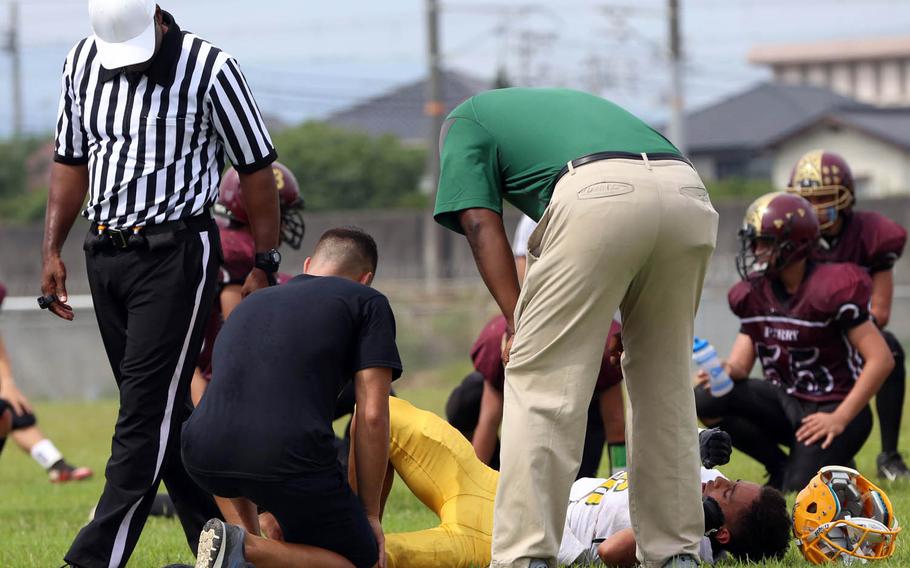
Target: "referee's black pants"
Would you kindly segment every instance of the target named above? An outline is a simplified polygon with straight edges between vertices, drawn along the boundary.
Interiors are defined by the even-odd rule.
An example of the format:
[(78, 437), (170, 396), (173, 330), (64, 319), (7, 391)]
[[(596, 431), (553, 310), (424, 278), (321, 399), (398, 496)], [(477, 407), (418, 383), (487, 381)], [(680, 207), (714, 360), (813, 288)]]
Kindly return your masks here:
[(157, 239), (154, 247), (92, 250), (88, 245), (95, 237), (88, 235), (86, 251), (88, 277), (101, 336), (120, 392), (120, 408), (105, 474), (106, 482), (92, 521), (80, 531), (65, 558), (68, 563), (85, 568), (104, 568), (125, 566), (137, 542), (162, 479), (166, 484), (190, 546), (195, 553), (200, 531), (208, 518), (221, 516), (212, 498), (192, 481), (183, 467), (180, 454), (180, 426), (190, 413), (189, 386), (203, 338), (204, 329), (214, 297), (217, 272), (221, 255), (218, 231), (210, 217), (196, 218), (171, 238)]
[[(722, 397), (713, 397), (707, 389), (696, 387), (695, 394), (697, 413), (700, 420), (717, 426), (730, 434), (734, 447), (763, 464), (769, 473), (768, 485), (787, 492), (801, 491), (822, 466), (833, 465), (849, 466), (869, 436), (872, 426), (872, 412), (868, 406), (864, 407), (827, 449), (821, 449), (821, 441), (808, 446), (794, 439), (804, 417), (817, 412), (833, 412), (841, 401), (825, 402), (821, 403), (798, 399), (787, 394), (785, 390), (764, 379), (747, 379), (735, 382), (734, 390)], [(784, 453), (780, 446), (789, 447), (789, 453)]]

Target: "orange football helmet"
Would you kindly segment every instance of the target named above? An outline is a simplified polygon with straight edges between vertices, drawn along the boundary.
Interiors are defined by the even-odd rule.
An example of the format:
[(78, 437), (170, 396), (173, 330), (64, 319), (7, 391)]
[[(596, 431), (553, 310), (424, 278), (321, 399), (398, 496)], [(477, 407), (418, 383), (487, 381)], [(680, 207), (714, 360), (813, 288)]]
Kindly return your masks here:
[(859, 559), (870, 560), (889, 558), (893, 553), (897, 536), (901, 530), (895, 517), (891, 503), (887, 495), (855, 470), (840, 466), (829, 466), (823, 468), (797, 496), (793, 513), (793, 529), (801, 553), (810, 563), (818, 565), (833, 562), (839, 559), (846, 565)]

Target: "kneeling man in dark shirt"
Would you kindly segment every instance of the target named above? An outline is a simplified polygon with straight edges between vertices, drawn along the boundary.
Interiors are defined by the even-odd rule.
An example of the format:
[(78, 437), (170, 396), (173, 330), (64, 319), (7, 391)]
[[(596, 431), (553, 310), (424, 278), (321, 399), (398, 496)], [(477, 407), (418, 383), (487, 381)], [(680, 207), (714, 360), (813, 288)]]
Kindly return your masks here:
[[(322, 236), (304, 266), (305, 273), (282, 286), (265, 289), (248, 296), (232, 313), (214, 345), (212, 382), (201, 402), (184, 426), (182, 451), (187, 469), (199, 485), (215, 495), (232, 499), (244, 518), (244, 528), (210, 519), (200, 537), (197, 567), (211, 568), (245, 566), (247, 562), (263, 568), (283, 566), (371, 567), (384, 558), (384, 540), (379, 518), (380, 491), (388, 460), (389, 436), (389, 394), (391, 383), (403, 370), (396, 345), (394, 316), (385, 296), (369, 287), (376, 269), (377, 251), (372, 237), (356, 229), (331, 229)], [(338, 393), (353, 377), (356, 400), (354, 450), (358, 495), (354, 494), (336, 459), (332, 418)], [(285, 541), (261, 539), (254, 504), (270, 511), (278, 521)]]

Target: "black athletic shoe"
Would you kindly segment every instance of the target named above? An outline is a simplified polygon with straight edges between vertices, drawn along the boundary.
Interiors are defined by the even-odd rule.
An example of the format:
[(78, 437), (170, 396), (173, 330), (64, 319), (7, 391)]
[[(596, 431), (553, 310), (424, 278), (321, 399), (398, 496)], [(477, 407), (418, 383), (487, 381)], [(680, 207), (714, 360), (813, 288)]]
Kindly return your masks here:
[(244, 547), (245, 531), (240, 527), (225, 523), (218, 518), (208, 520), (200, 534), (195, 568), (247, 568), (252, 565), (247, 563), (244, 556)]
[(878, 478), (885, 479), (890, 481), (903, 480), (910, 480), (910, 470), (899, 452), (883, 453), (879, 454), (876, 460), (877, 464)]
[(173, 501), (167, 493), (158, 493), (155, 497), (149, 512), (149, 516), (155, 516), (167, 518), (172, 518), (176, 516), (176, 510)]

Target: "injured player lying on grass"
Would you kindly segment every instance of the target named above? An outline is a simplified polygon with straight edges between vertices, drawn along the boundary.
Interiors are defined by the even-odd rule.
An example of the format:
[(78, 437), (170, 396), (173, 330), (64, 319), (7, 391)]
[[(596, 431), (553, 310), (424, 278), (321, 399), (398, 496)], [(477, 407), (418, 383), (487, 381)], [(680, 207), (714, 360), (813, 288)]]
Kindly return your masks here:
[[(390, 402), (390, 470), (384, 495), (388, 495), (392, 468), (419, 500), (439, 516), (441, 523), (432, 529), (386, 535), (385, 547), (388, 568), (446, 566), (451, 568), (489, 565), (494, 501), (499, 474), (478, 460), (469, 442), (455, 429), (433, 413), (418, 409), (406, 401), (392, 398)], [(755, 561), (782, 557), (787, 549), (790, 537), (790, 522), (785, 500), (777, 490), (744, 481), (730, 481), (715, 469), (702, 468), (702, 489), (706, 519), (705, 536), (701, 548), (702, 561), (712, 562), (723, 554)], [(582, 478), (573, 483), (558, 559), (564, 565), (602, 563), (610, 566), (631, 566), (636, 564), (636, 545), (631, 526), (626, 474), (622, 471), (608, 479)], [(700, 436), (702, 462), (711, 467), (728, 463), (731, 449), (729, 436), (717, 429), (703, 431)]]
[[(493, 506), (499, 474), (478, 460), (469, 441), (443, 419), (397, 398), (390, 398), (390, 462), (383, 494), (383, 509), (396, 471), (414, 495), (439, 517), (440, 525), (429, 529), (385, 535), (386, 568), (464, 568), (490, 565)], [(785, 500), (777, 490), (744, 481), (731, 482), (715, 469), (706, 468), (727, 463), (731, 450), (730, 438), (722, 430), (701, 431), (699, 438), (702, 461), (707, 467), (702, 470), (702, 490), (705, 513), (705, 535), (700, 550), (702, 561), (711, 563), (727, 554), (736, 559), (757, 561), (780, 558), (786, 553), (790, 538), (790, 521)], [(608, 479), (582, 478), (573, 483), (558, 559), (561, 565), (602, 564), (623, 567), (636, 565), (636, 546), (629, 513), (628, 484), (624, 471)], [(263, 513), (259, 519), (263, 536), (282, 541), (282, 529), (270, 513)], [(228, 539), (221, 547), (233, 551), (230, 558), (242, 558), (246, 542)], [(212, 564), (199, 563), (196, 567), (233, 566), (226, 559)], [(339, 566), (347, 561), (338, 556)]]

